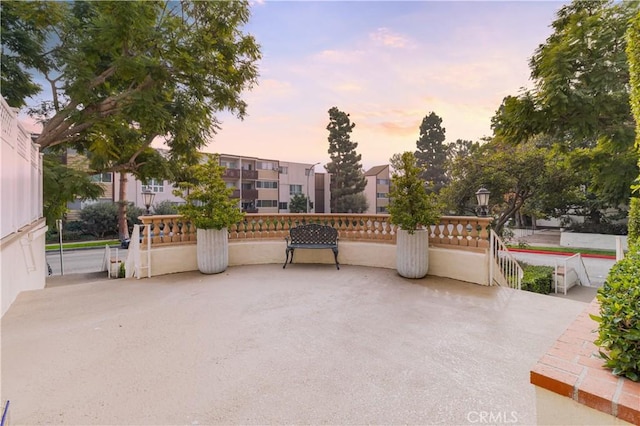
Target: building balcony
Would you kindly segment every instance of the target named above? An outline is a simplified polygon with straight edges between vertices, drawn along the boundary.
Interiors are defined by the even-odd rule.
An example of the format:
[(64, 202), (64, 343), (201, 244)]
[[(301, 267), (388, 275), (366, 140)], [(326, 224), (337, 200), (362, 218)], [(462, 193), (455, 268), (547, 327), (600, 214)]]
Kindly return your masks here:
[(245, 200), (254, 200), (258, 199), (258, 190), (254, 189), (244, 189), (241, 191), (239, 189), (235, 189), (232, 194), (230, 198), (240, 198), (241, 193), (242, 193), (242, 199)]
[(258, 171), (256, 170), (249, 170), (243, 169), (242, 172), (242, 179), (245, 180), (257, 180), (258, 178)]
[(231, 168), (226, 168), (223, 172), (223, 178), (230, 179), (238, 179), (242, 178), (242, 180), (258, 180), (258, 171), (256, 170), (237, 169)]

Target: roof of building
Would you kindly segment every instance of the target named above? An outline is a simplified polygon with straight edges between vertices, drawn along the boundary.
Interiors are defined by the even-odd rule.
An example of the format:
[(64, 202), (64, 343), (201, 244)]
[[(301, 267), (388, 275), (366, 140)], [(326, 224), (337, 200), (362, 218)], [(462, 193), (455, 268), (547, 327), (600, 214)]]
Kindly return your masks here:
[(383, 165), (375, 166), (369, 169), (365, 174), (365, 176), (375, 176), (379, 174), (384, 170), (389, 167), (388, 163), (387, 165)]

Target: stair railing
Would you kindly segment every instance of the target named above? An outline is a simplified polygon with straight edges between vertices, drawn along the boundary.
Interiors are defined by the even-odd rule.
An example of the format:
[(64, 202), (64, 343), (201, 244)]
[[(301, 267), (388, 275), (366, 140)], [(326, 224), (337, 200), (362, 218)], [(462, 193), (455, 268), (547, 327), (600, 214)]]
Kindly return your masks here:
[(492, 229), (490, 232), (490, 260), (489, 271), (490, 275), (489, 284), (492, 285), (496, 284), (502, 286), (506, 286), (520, 290), (522, 278), (524, 274), (520, 265), (513, 255), (509, 251), (506, 245)]

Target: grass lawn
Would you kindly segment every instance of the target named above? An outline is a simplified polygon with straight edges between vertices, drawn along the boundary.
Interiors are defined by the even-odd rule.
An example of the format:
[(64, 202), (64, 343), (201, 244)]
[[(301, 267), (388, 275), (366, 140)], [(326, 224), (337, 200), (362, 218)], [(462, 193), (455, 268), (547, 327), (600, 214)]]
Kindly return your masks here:
[[(82, 248), (101, 248), (108, 244), (111, 246), (115, 245), (119, 246), (121, 242), (117, 239), (110, 240), (93, 241), (83, 242), (75, 242), (63, 243), (63, 249)], [(46, 250), (59, 250), (59, 244), (57, 243), (55, 244), (46, 244)]]
[(615, 250), (588, 249), (584, 248), (558, 247), (549, 247), (533, 246), (521, 247), (517, 245), (508, 245), (509, 248), (517, 249), (532, 250), (547, 251), (551, 252), (572, 253), (590, 254), (603, 255), (608, 255), (615, 256), (616, 254)]

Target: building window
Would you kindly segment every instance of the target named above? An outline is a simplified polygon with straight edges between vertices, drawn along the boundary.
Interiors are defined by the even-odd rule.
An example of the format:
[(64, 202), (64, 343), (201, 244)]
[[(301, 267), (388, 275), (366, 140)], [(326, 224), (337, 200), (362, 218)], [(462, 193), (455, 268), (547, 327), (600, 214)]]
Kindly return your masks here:
[(227, 188), (231, 188), (235, 189), (236, 188), (234, 183), (232, 182), (226, 182), (226, 186)]
[(233, 161), (220, 160), (220, 165), (226, 168), (234, 169), (238, 168), (236, 166), (236, 163)]
[(280, 202), (279, 205), (279, 210), (287, 210), (288, 208), (288, 202)]
[(250, 190), (254, 189), (251, 183), (241, 183), (241, 189), (244, 190)]
[(376, 183), (379, 185), (389, 185), (389, 179), (376, 179)]
[(301, 194), (302, 194), (302, 185), (292, 185), (294, 184), (290, 185), (290, 195)]
[(279, 173), (282, 174), (288, 174), (288, 167), (284, 166), (281, 166), (279, 169)]
[(387, 199), (388, 197), (388, 193), (377, 193), (376, 196), (379, 199)]
[(91, 180), (92, 182), (105, 183), (111, 183), (112, 181), (112, 173), (102, 173), (100, 174), (96, 174), (91, 176)]
[(378, 214), (379, 213), (388, 213), (387, 208), (386, 206), (378, 206), (376, 210)]
[(256, 203), (256, 205), (258, 208), (263, 207), (278, 207), (278, 200), (257, 200)]
[(263, 161), (258, 161), (257, 164), (257, 169), (264, 170), (278, 170), (278, 164), (273, 162)]
[(278, 187), (278, 182), (276, 181), (256, 181), (256, 188), (271, 189), (277, 189)]
[(147, 181), (147, 183), (142, 185), (142, 191), (145, 192), (163, 193), (164, 191), (164, 184), (162, 180), (152, 179), (151, 179)]

